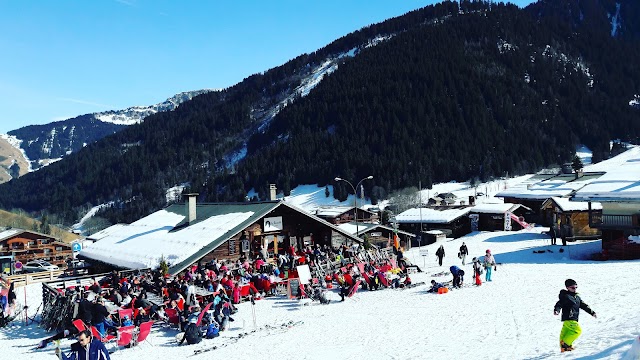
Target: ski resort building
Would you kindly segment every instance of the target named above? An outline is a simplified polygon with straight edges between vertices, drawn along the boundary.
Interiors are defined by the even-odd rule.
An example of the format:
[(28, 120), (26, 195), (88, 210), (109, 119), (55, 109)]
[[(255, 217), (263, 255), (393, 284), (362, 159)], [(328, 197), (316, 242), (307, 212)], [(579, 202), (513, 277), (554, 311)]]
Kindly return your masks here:
[(18, 262), (25, 264), (30, 261), (37, 260), (46, 261), (62, 268), (66, 267), (66, 261), (72, 258), (72, 250), (71, 246), (60, 241), (53, 236), (32, 231), (14, 228), (9, 228), (0, 231), (0, 256), (11, 256), (14, 263)]
[(416, 235), (402, 230), (395, 230), (392, 228), (384, 225), (369, 223), (360, 223), (351, 222), (338, 225), (339, 228), (363, 239), (368, 239), (372, 244), (383, 248), (389, 246), (390, 242), (393, 240), (394, 234), (397, 234), (401, 243), (404, 242), (409, 247), (414, 246), (418, 246), (416, 239)]
[(504, 230), (508, 231), (512, 230), (515, 231), (523, 229), (528, 225), (523, 220), (524, 216), (533, 210), (523, 205), (510, 203), (492, 204), (488, 203), (473, 206), (468, 214), (471, 224), (471, 231), (500, 231)]
[[(598, 229), (602, 232), (602, 246), (604, 258), (627, 259), (635, 259), (640, 258), (640, 148), (631, 149), (636, 156), (617, 167), (609, 171), (603, 176), (576, 192), (571, 201), (588, 202), (589, 226)], [(595, 202), (601, 203), (601, 211), (596, 207)]]
[(189, 194), (187, 203), (173, 205), (153, 213), (128, 225), (120, 224), (112, 226), (89, 237), (96, 242), (80, 252), (79, 257), (107, 270), (111, 268), (129, 269), (158, 267), (162, 257), (168, 262), (170, 274), (176, 274), (196, 263), (209, 261), (213, 259), (235, 261), (244, 255), (254, 259), (261, 251), (267, 251), (270, 258), (275, 253), (284, 252), (287, 247), (293, 246), (299, 249), (307, 245), (324, 245), (337, 246), (345, 243), (349, 245), (364, 240), (316, 216), (282, 201), (249, 202), (243, 203), (196, 203), (197, 194)]
[(457, 238), (467, 234), (471, 231), (470, 222), (467, 215), (471, 208), (468, 206), (442, 206), (438, 207), (431, 207), (415, 208), (409, 209), (395, 216), (395, 220), (400, 230), (415, 234), (419, 234), (422, 232), (432, 230), (440, 230), (449, 237)]
[[(543, 214), (542, 220), (542, 224), (546, 226), (554, 226), (558, 237), (564, 236), (568, 241), (579, 240), (595, 239), (600, 237), (601, 233), (599, 229), (591, 227), (589, 223), (589, 202), (572, 201), (568, 198), (564, 198), (552, 197), (544, 202), (541, 209)], [(602, 205), (596, 201), (591, 204), (592, 215), (599, 216), (602, 214)]]
[(379, 220), (377, 213), (366, 210), (361, 208), (357, 208), (357, 213), (355, 207), (335, 206), (324, 206), (315, 210), (315, 215), (333, 224), (341, 224), (356, 221), (356, 215), (358, 222), (372, 223)]
[(534, 210), (525, 215), (525, 221), (531, 223), (544, 224), (544, 217), (542, 213), (542, 206), (545, 201), (553, 197), (569, 197), (578, 190), (602, 176), (605, 172), (593, 172), (585, 173), (579, 172), (572, 174), (561, 174), (555, 175), (539, 174), (532, 177), (519, 185), (504, 190), (495, 195), (495, 197), (503, 198), (505, 203), (513, 203), (523, 205)]

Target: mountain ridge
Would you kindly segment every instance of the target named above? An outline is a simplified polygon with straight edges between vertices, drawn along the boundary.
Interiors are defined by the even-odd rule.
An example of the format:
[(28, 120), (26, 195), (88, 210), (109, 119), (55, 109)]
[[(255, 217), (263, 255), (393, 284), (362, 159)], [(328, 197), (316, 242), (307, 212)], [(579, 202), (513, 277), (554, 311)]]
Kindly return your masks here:
[[(427, 187), (434, 181), (481, 179), (524, 173), (569, 161), (581, 142), (593, 149), (595, 163), (609, 156), (609, 139), (638, 140), (637, 109), (629, 103), (640, 90), (640, 71), (633, 65), (640, 61), (640, 45), (632, 36), (611, 37), (610, 22), (596, 26), (567, 23), (564, 16), (541, 15), (535, 8), (520, 9), (513, 5), (463, 1), (447, 2), (420, 9), (345, 36), (311, 54), (304, 54), (280, 66), (252, 76), (229, 88), (196, 97), (170, 112), (152, 114), (142, 122), (92, 144), (45, 169), (0, 186), (0, 205), (34, 211), (48, 209), (70, 223), (82, 217), (81, 209), (101, 204), (114, 204), (98, 213), (112, 222), (129, 222), (166, 205), (166, 190), (178, 184), (191, 184), (184, 191), (198, 192), (202, 201), (243, 201), (251, 187), (263, 199), (271, 181), (286, 193), (296, 185), (315, 183), (324, 186), (338, 176), (355, 180), (375, 173), (374, 180), (363, 183), (367, 196), (381, 200), (388, 192), (421, 182)], [(338, 68), (323, 75), (310, 92), (296, 92), (305, 80), (313, 79), (314, 69), (332, 69), (331, 58)], [(341, 200), (350, 190), (341, 183), (334, 183), (334, 195)], [(387, 39), (376, 46), (365, 46), (377, 38)], [(620, 19), (627, 19), (626, 6), (621, 6)]]

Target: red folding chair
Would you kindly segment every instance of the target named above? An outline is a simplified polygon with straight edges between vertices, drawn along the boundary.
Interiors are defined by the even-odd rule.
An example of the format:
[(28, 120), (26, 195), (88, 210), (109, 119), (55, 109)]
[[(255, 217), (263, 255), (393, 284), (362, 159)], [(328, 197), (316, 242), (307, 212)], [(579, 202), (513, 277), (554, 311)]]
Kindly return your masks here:
[(361, 280), (358, 279), (355, 283), (351, 288), (347, 296), (350, 297), (351, 297), (357, 292), (359, 287), (361, 283)]
[(155, 321), (149, 321), (140, 324), (139, 329), (138, 335), (136, 341), (137, 345), (145, 341), (153, 346), (149, 340), (147, 340), (147, 338), (150, 334), (152, 326), (154, 322)]
[(197, 321), (196, 326), (201, 326), (201, 322), (204, 315), (210, 308), (213, 304), (213, 302), (209, 302), (205, 307), (200, 313)]
[(120, 326), (122, 326), (122, 321), (125, 316), (129, 318), (129, 320), (133, 321), (134, 319), (133, 314), (133, 310), (130, 308), (126, 308), (128, 309), (118, 309), (118, 313)]
[(179, 318), (178, 311), (174, 309), (168, 308), (166, 310), (165, 308), (165, 313), (167, 316), (167, 321), (169, 325), (175, 325), (179, 326), (180, 320), (179, 322)]
[(380, 283), (384, 286), (388, 288), (390, 285), (387, 279), (384, 274), (385, 273), (379, 272), (378, 273), (378, 277), (380, 281)]
[(117, 330), (117, 334), (116, 349), (119, 349), (119, 347), (126, 347), (132, 345), (134, 339), (134, 335), (136, 327), (132, 325), (130, 326), (126, 326), (122, 327)]
[(106, 345), (107, 344), (114, 341), (116, 338), (115, 336), (108, 334), (107, 335), (103, 337), (100, 333), (95, 326), (91, 326), (91, 332), (93, 336), (94, 337), (99, 340)]

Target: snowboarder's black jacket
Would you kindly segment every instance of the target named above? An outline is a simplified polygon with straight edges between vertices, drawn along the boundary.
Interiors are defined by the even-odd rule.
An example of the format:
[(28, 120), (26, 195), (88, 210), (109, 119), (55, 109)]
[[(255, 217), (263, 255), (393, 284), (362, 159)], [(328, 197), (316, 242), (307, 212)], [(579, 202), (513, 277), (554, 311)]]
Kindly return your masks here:
[(561, 290), (559, 294), (559, 301), (555, 304), (554, 311), (558, 311), (562, 310), (561, 321), (572, 320), (578, 321), (579, 313), (580, 308), (585, 311), (591, 315), (596, 314), (586, 303), (582, 301), (580, 297), (577, 293), (573, 293), (566, 290)]

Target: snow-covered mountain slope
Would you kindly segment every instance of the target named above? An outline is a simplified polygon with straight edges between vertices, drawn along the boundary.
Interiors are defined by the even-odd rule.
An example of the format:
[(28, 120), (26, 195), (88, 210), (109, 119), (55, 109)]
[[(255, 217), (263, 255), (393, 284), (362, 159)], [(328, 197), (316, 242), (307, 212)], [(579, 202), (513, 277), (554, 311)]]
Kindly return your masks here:
[(158, 104), (147, 106), (135, 106), (120, 110), (113, 110), (93, 114), (97, 120), (118, 125), (131, 125), (140, 123), (145, 118), (150, 115), (160, 112), (171, 111), (178, 107), (182, 103), (189, 100), (198, 95), (206, 93), (215, 90), (209, 89), (203, 89), (194, 91), (182, 92)]

